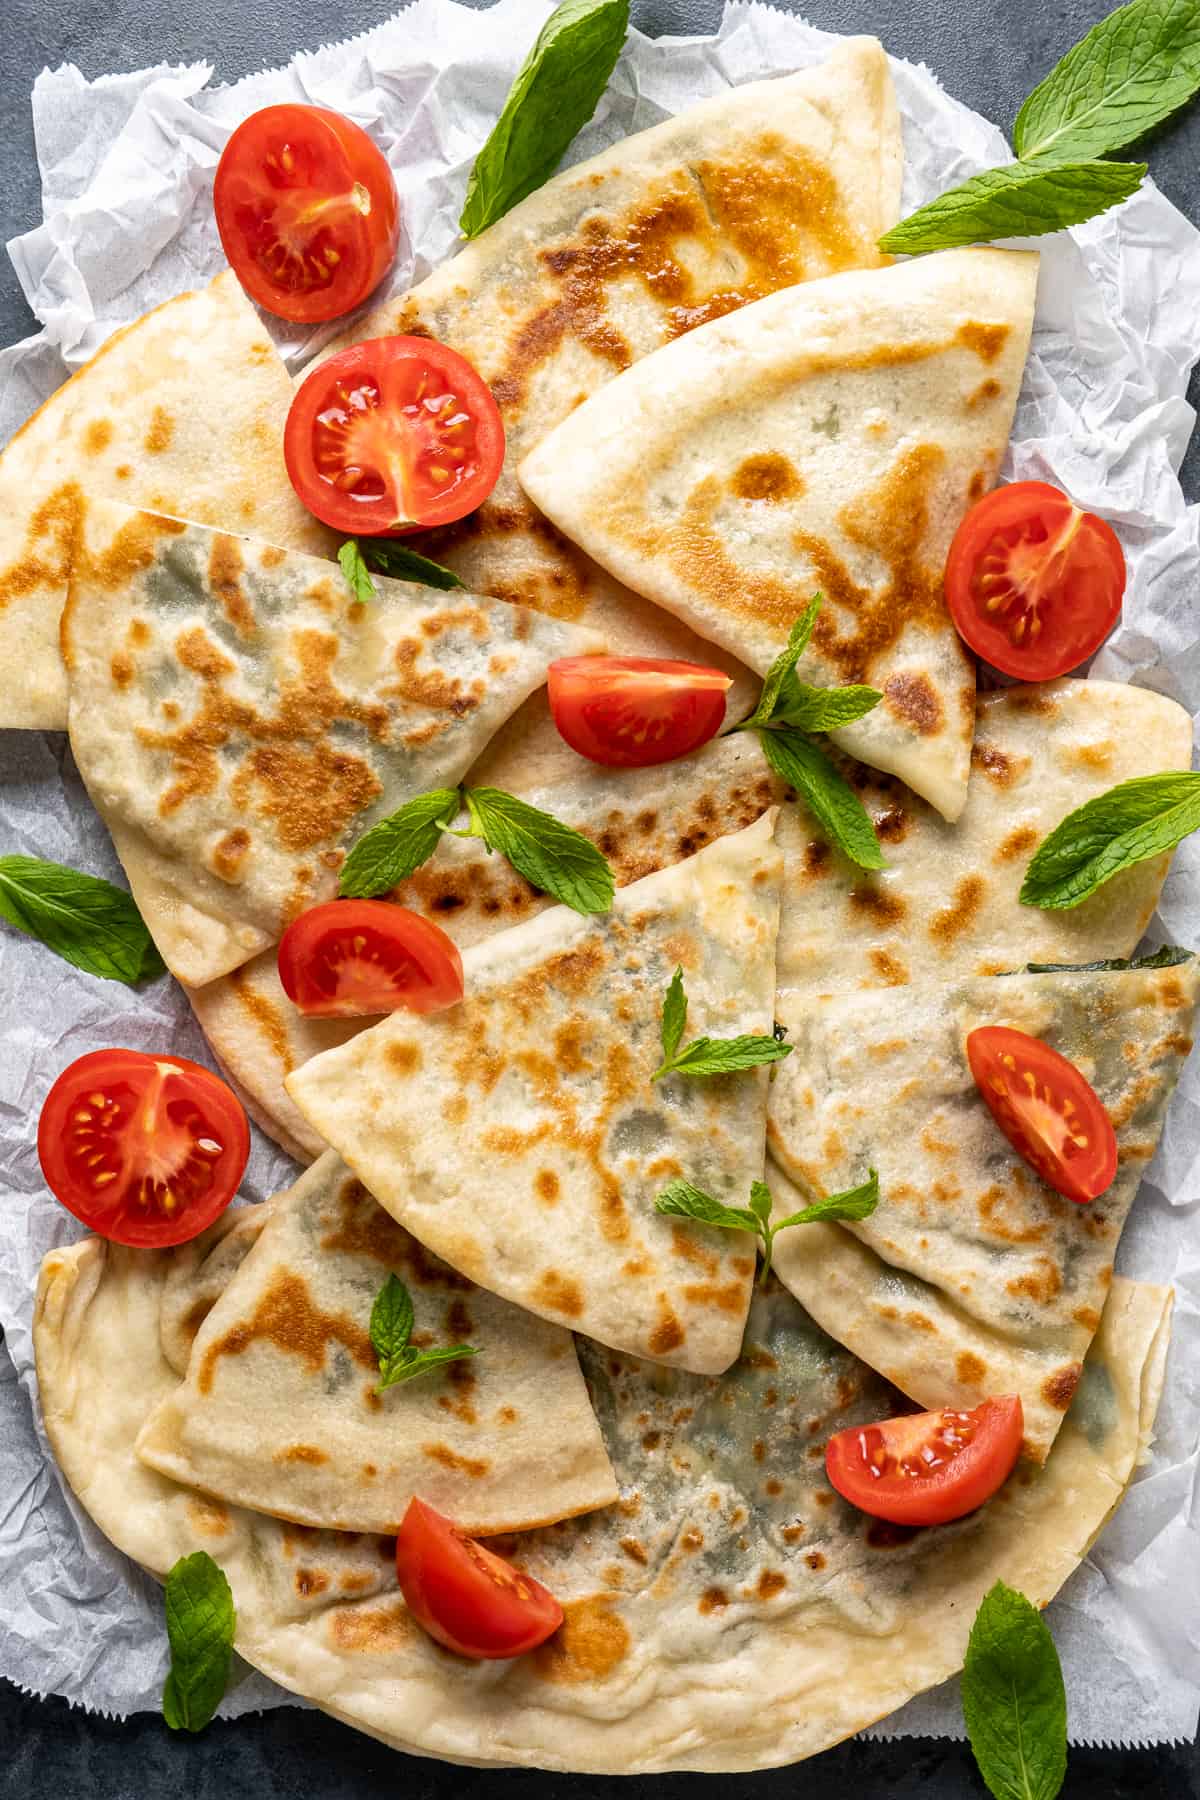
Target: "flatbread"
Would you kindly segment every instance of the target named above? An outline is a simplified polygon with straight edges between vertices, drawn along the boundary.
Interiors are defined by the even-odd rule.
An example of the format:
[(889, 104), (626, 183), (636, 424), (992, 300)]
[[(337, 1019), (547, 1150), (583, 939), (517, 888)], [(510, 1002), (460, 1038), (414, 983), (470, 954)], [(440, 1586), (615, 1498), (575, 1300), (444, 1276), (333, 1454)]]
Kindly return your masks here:
[(464, 952), (465, 1001), (448, 1011), (423, 1017), (398, 1013), (291, 1074), (286, 1088), (311, 1125), (341, 1154), (383, 1206), (436, 1254), (502, 1298), (635, 1355), (709, 1374), (728, 1368), (738, 1354), (755, 1268), (753, 1244), (656, 1213), (653, 1201), (671, 1177), (684, 1175), (717, 1196), (743, 1205), (764, 1161), (767, 1070), (763, 1067), (705, 1080), (651, 1079), (661, 1060), (660, 1014), (674, 968), (683, 966), (689, 1003), (688, 1037), (771, 1033), (779, 871), (771, 811), (745, 830), (720, 839), (690, 859), (618, 891), (611, 912), (591, 919), (558, 907)]
[(370, 604), (352, 599), (339, 571), (320, 560), (107, 502), (86, 504), (61, 634), (70, 677), (70, 742), (90, 795), (114, 837), (135, 898), (168, 966), (182, 981), (198, 985), (227, 972), (275, 941), (298, 912), (336, 893), (338, 870), (353, 839), (420, 791), (456, 784), (501, 723), (542, 683), (553, 658), (596, 646), (592, 635), (501, 602), (381, 578)]
[[(975, 1407), (990, 1394), (1018, 1392), (1023, 1400), (1026, 1453), (1044, 1460), (1069, 1404), (1110, 1284), (1118, 1241), (1139, 1184), (1157, 1146), (1169, 1100), (1192, 1045), (1200, 959), (1188, 956), (1176, 966), (1125, 971), (1024, 974), (909, 987), (882, 1009), (874, 993), (821, 1001), (793, 1025), (794, 1056), (779, 1068), (770, 1093), (768, 1130), (773, 1158), (806, 1200), (853, 1186), (872, 1165), (879, 1171), (881, 1200), (872, 1217), (809, 1238), (806, 1229), (780, 1235), (777, 1251), (778, 1274), (825, 1327), (920, 1404)], [(1076, 1065), (1094, 1087), (1114, 1126), (1120, 1155), (1116, 1177), (1106, 1193), (1082, 1207), (1053, 1192), (1009, 1145), (977, 1092), (964, 1052), (967, 1034), (980, 1025), (1006, 1025), (1045, 1041)], [(788, 1185), (775, 1195), (777, 1219), (795, 1209), (796, 1189)]]
[(1044, 1469), (1021, 1471), (990, 1504), (958, 1524), (913, 1534), (872, 1525), (830, 1493), (822, 1472), (823, 1445), (829, 1431), (885, 1414), (897, 1404), (891, 1390), (817, 1329), (775, 1283), (754, 1304), (745, 1356), (721, 1381), (664, 1371), (583, 1346), (586, 1370), (623, 1492), (620, 1506), (502, 1546), (565, 1601), (567, 1624), (540, 1653), (505, 1664), (468, 1664), (435, 1646), (410, 1620), (397, 1593), (389, 1543), (370, 1537), (306, 1533), (267, 1517), (206, 1500), (144, 1466), (132, 1451), (143, 1418), (177, 1383), (158, 1346), (162, 1285), (175, 1252), (137, 1253), (91, 1238), (44, 1261), (34, 1333), (43, 1417), (62, 1471), (91, 1517), (118, 1547), (162, 1578), (179, 1556), (205, 1548), (223, 1567), (235, 1593), (238, 1651), (273, 1679), (393, 1746), (460, 1761), (631, 1774), (683, 1769), (731, 1772), (781, 1765), (825, 1749), (956, 1671), (979, 1599), (1000, 1578), (1044, 1605), (1084, 1556), (1146, 1452), (1162, 1382), (1171, 1294), (1117, 1278), (1072, 1410)]
[(467, 356), (496, 394), (508, 439), (505, 469), (488, 503), (457, 525), (413, 541), (458, 572), (469, 586), (568, 619), (587, 619), (623, 651), (714, 660), (689, 631), (627, 591), (560, 537), (525, 499), (514, 475), (518, 459), (586, 397), (631, 363), (698, 324), (779, 288), (841, 269), (879, 266), (878, 238), (899, 216), (901, 161), (900, 127), (888, 61), (876, 38), (849, 38), (820, 66), (789, 77), (742, 86), (693, 107), (557, 175), (409, 293), (370, 311), (344, 342), (403, 332), (431, 335)]
[(528, 496), (563, 532), (618, 578), (762, 674), (785, 645), (791, 626), (817, 590), (825, 602), (799, 673), (809, 681), (869, 683), (884, 695), (872, 713), (832, 735), (845, 751), (902, 779), (952, 821), (965, 803), (974, 712), (974, 667), (948, 617), (942, 574), (953, 534), (969, 506), (993, 484), (1008, 440), (1032, 328), (1038, 261), (1033, 253), (970, 248), (922, 257), (891, 268), (839, 274), (778, 293), (696, 330), (630, 370), (579, 407), (522, 460), (517, 473)]
[(268, 334), (230, 271), (203, 289), (175, 297), (108, 339), (97, 354), (43, 405), (0, 453), (0, 664), (9, 672), (0, 695), (0, 727), (66, 729), (68, 692), (57, 643), (75, 522), (81, 497), (111, 498), (319, 555), (333, 556), (338, 540), (307, 512), (293, 491), (284, 466), (281, 437), (294, 390)]
[[(531, 1317), (478, 1288), (430, 1255), (376, 1204), (332, 1151), (272, 1204), (270, 1220), (197, 1333), (182, 1384), (149, 1416), (135, 1446), (143, 1463), (210, 1495), (312, 1527), (395, 1533), (414, 1492), (475, 1533), (523, 1530), (612, 1503), (618, 1493), (568, 1332)], [(400, 1277), (413, 1299), (417, 1347), (470, 1342), (481, 1354), (378, 1393), (379, 1365), (367, 1334), (372, 1305), (389, 1272)]]

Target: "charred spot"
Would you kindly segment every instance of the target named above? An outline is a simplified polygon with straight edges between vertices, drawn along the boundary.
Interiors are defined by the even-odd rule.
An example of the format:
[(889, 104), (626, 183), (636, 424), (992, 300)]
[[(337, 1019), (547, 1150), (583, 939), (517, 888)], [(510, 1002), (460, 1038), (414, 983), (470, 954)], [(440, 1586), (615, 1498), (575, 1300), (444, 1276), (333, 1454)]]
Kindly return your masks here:
[(1042, 1383), (1040, 1391), (1047, 1404), (1059, 1411), (1065, 1412), (1069, 1406), (1078, 1385), (1082, 1372), (1082, 1366), (1078, 1362), (1062, 1366)]

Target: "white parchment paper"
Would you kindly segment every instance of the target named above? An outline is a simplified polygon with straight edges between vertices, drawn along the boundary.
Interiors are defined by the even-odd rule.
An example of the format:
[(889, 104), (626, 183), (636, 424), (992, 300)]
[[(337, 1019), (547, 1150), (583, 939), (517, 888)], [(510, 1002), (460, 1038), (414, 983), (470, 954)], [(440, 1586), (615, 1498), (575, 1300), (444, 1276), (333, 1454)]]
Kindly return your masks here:
[[(422, 0), (356, 41), (298, 56), (289, 67), (214, 89), (208, 65), (152, 68), (88, 82), (70, 65), (39, 77), (32, 98), (45, 220), (8, 249), (43, 331), (0, 354), (0, 441), (115, 329), (166, 297), (208, 279), (223, 265), (210, 206), (212, 173), (230, 128), (259, 105), (288, 98), (324, 103), (357, 118), (385, 149), (397, 177), (406, 229), (393, 285), (403, 289), (451, 251), (468, 169), (549, 6), (545, 0), (504, 0), (483, 14), (444, 0)], [(12, 1362), (0, 1361), (0, 1670), (26, 1687), (120, 1714), (157, 1705), (166, 1663), (156, 1587), (110, 1548), (62, 1489), (35, 1418), (30, 1326), (35, 1273), (45, 1250), (76, 1235), (75, 1223), (44, 1193), (33, 1145), (34, 1122), (53, 1076), (75, 1056), (112, 1042), (206, 1057), (185, 999), (165, 978), (144, 995), (82, 976), (15, 933), (0, 929), (0, 1194), (0, 1309)], [(1176, 475), (1194, 418), (1183, 395), (1200, 346), (1200, 235), (1149, 183), (1128, 204), (1071, 234), (1044, 240), (1038, 319), (1006, 474), (1051, 479), (1112, 520), (1126, 548), (1132, 578), (1123, 621), (1093, 672), (1155, 687), (1200, 711), (1200, 550), (1197, 508), (1186, 508)], [(1095, 1549), (1050, 1611), (1064, 1661), (1075, 1741), (1160, 1742), (1194, 1733), (1200, 1684), (1200, 1522), (1197, 1517), (1200, 1344), (1200, 1057), (1175, 1098), (1168, 1129), (1122, 1244), (1122, 1269), (1177, 1288), (1174, 1341), (1154, 1457)], [(634, 32), (596, 116), (571, 151), (577, 159), (725, 87), (819, 62), (836, 40), (766, 6), (734, 3), (714, 38), (646, 40)], [(55, 858), (120, 879), (115, 857), (60, 737), (0, 733), (2, 848)], [(906, 147), (905, 210), (1009, 152), (997, 129), (944, 94), (928, 71), (895, 62)], [(1200, 948), (1200, 841), (1180, 851), (1151, 936)], [(914, 1702), (877, 1730), (961, 1734), (956, 1683)], [(246, 1192), (258, 1199), (289, 1179), (288, 1159), (256, 1133)], [(291, 1699), (248, 1672), (225, 1700), (231, 1714)], [(299, 367), (321, 339), (273, 320), (271, 327), (291, 366)]]

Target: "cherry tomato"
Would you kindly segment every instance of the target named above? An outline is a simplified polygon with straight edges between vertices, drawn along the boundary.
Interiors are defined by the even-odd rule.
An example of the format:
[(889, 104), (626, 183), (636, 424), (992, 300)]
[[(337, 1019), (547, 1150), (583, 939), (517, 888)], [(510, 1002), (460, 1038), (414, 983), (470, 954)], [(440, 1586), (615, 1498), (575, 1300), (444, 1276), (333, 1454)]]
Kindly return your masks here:
[(249, 1155), (250, 1139), (245, 1110), (227, 1085), (207, 1069), (181, 1057), (159, 1057), (115, 1047), (89, 1053), (69, 1065), (51, 1087), (38, 1122), (38, 1153), (45, 1179), (58, 1200), (88, 1227), (105, 1237), (128, 1246), (159, 1247), (187, 1242), (213, 1223), (234, 1196)]
[(285, 429), (284, 450), (289, 477), (302, 502), (328, 526), (348, 534), (398, 535), (455, 521), (480, 505), (495, 485), (503, 463), (506, 443), (498, 409), (489, 388), (463, 356), (432, 340), (407, 335), (366, 340), (336, 354), (310, 372), (293, 399)]
[(945, 573), (945, 592), (955, 627), (971, 649), (995, 668), (1026, 681), (1048, 680), (1074, 669), (1096, 651), (1112, 629), (1120, 613), (1126, 578), (1125, 558), (1113, 529), (1098, 516), (1081, 511), (1062, 492), (1042, 482), (1017, 482), (986, 495), (966, 514), (952, 542)]
[(984, 1026), (969, 1033), (966, 1046), (971, 1073), (997, 1125), (1017, 1151), (1046, 1183), (1068, 1199), (1083, 1205), (1099, 1196), (1111, 1185), (1117, 1166), (1118, 1153), (1114, 1129), (1098, 1096), (1074, 1064), (1040, 1040), (1016, 1029)]
[(278, 970), (285, 992), (302, 1013), (316, 1017), (376, 1015), (402, 1009), (422, 1014), (442, 1010), (461, 1000), (463, 993), (463, 966), (457, 946), (438, 925), (407, 909), (381, 900), (345, 900), (321, 904), (300, 915), (286, 931), (278, 947)]
[(330, 320), (356, 307), (373, 291), (394, 260), (399, 229), (398, 203), (394, 179), (382, 153), (362, 128), (336, 112), (304, 104), (271, 105), (251, 115), (233, 132), (221, 156), (214, 181), (214, 209), (224, 251), (244, 289), (259, 305), (294, 322)]
[(686, 662), (634, 657), (583, 656), (560, 659), (550, 665), (548, 677), (549, 702), (556, 727), (567, 744), (584, 757), (606, 766), (641, 767), (667, 762), (689, 754), (716, 735), (725, 717), (725, 695), (733, 681), (718, 669)]
[(427, 1632), (448, 1648), (470, 1658), (483, 1660), (509, 1658), (536, 1648), (556, 1631), (563, 1621), (563, 1608), (545, 1587), (457, 1529), (453, 1523), (417, 1497), (411, 1500), (396, 1540), (397, 1577), (406, 1605)]
[(1023, 1410), (1019, 1395), (988, 1399), (971, 1411), (944, 1409), (901, 1416), (836, 1433), (826, 1445), (826, 1469), (830, 1482), (847, 1500), (866, 1513), (899, 1525), (926, 1526), (950, 1522), (976, 1509), (1004, 1483), (1018, 1458), (1023, 1434)]

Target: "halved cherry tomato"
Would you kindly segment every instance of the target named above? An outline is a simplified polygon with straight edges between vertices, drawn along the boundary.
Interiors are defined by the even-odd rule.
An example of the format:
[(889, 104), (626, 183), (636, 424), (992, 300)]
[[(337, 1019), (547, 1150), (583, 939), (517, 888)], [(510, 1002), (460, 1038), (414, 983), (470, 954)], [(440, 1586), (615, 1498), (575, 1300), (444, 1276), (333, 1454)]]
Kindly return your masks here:
[(479, 506), (495, 486), (504, 460), (505, 440), (500, 415), (491, 391), (465, 357), (432, 339), (398, 335), (364, 341), (336, 354), (310, 372), (292, 401), (285, 430), (284, 451), (289, 478), (305, 506), (326, 524), (348, 534), (398, 535), (455, 521)]
[(285, 992), (304, 1015), (319, 1017), (376, 1015), (399, 1010), (426, 1013), (442, 1010), (462, 1000), (463, 970), (459, 949), (439, 926), (404, 907), (378, 900), (345, 900), (321, 904), (300, 915), (286, 931), (278, 947), (278, 970)]
[(480, 1660), (509, 1658), (536, 1648), (563, 1624), (563, 1608), (545, 1587), (457, 1529), (454, 1524), (419, 1498), (411, 1499), (396, 1540), (397, 1577), (407, 1608), (433, 1638), (458, 1654)]
[(945, 571), (945, 592), (955, 627), (971, 649), (995, 668), (1029, 682), (1052, 679), (1077, 667), (1100, 647), (1119, 617), (1126, 580), (1125, 557), (1113, 529), (1097, 515), (1081, 511), (1062, 492), (1042, 482), (1017, 482), (986, 495), (965, 515), (952, 543)]
[(1020, 1155), (1048, 1185), (1067, 1198), (1082, 1205), (1100, 1196), (1111, 1184), (1117, 1169), (1118, 1150), (1113, 1126), (1097, 1094), (1075, 1065), (1047, 1044), (1019, 1030), (1005, 1027), (981, 1027), (968, 1034), (966, 1049), (972, 1075), (997, 1125)]
[(149, 1247), (175, 1245), (192, 1239), (216, 1220), (235, 1194), (249, 1155), (250, 1139), (245, 1111), (229, 1087), (207, 1069), (187, 1059), (114, 1048), (88, 1053), (68, 1066), (51, 1087), (38, 1122), (38, 1153), (45, 1179), (58, 1200), (93, 1231), (123, 1245)]
[(224, 251), (244, 289), (258, 304), (291, 321), (312, 322), (335, 318), (359, 305), (374, 290), (394, 259), (400, 225), (395, 180), (382, 153), (361, 127), (336, 112), (306, 104), (271, 105), (251, 115), (233, 132), (220, 158), (214, 182), (214, 209)]
[(950, 1522), (978, 1508), (1004, 1483), (1018, 1458), (1023, 1434), (1023, 1411), (1020, 1397), (1014, 1395), (989, 1399), (969, 1412), (948, 1409), (910, 1414), (838, 1432), (826, 1444), (826, 1469), (830, 1482), (847, 1500), (868, 1514), (899, 1525), (926, 1526)]
[(550, 665), (548, 676), (549, 703), (557, 730), (570, 747), (586, 758), (606, 766), (641, 767), (667, 762), (689, 754), (716, 735), (725, 717), (725, 696), (733, 680), (718, 669), (687, 662), (635, 657), (583, 657), (561, 658)]

